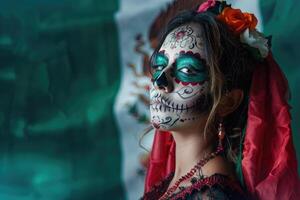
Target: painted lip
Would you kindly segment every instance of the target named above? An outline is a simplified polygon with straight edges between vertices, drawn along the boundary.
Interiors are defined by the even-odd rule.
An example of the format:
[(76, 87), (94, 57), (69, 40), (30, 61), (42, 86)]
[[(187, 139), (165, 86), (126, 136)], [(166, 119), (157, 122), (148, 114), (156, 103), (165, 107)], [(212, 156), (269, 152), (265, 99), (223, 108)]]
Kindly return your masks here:
[(154, 128), (159, 129), (160, 127), (161, 126), (157, 123), (154, 123), (152, 124)]

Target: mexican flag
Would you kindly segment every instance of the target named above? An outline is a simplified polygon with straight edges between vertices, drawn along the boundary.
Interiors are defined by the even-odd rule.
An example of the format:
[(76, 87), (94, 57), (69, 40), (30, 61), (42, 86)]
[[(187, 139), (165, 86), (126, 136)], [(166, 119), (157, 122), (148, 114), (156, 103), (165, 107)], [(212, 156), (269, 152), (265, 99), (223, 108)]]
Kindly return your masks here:
[[(166, 10), (172, 0), (25, 0), (1, 0), (0, 5), (0, 184), (0, 200), (67, 200), (138, 199), (143, 194), (145, 171), (145, 152), (138, 142), (146, 149), (150, 149), (153, 135), (149, 134), (140, 140), (142, 134), (149, 124), (148, 97), (149, 80), (147, 66), (152, 49), (149, 38), (151, 25), (161, 11)], [(291, 99), (293, 123), (294, 143), (300, 160), (300, 124), (299, 88), (300, 82), (300, 60), (299, 53), (300, 19), (299, 14), (300, 2), (289, 0), (284, 1), (266, 0), (231, 0), (232, 6), (256, 14), (260, 21), (259, 28), (268, 35), (272, 34), (273, 53), (288, 78), (292, 95)]]

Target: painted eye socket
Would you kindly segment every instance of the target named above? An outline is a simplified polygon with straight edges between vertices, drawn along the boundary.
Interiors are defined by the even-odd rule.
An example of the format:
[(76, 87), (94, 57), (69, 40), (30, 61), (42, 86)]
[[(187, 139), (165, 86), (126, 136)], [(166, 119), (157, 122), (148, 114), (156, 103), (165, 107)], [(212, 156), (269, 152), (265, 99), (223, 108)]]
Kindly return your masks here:
[(153, 59), (152, 61), (151, 59), (151, 65), (150, 70), (152, 71), (150, 71), (152, 75), (152, 79), (154, 79), (154, 80), (158, 78), (163, 70), (168, 64), (169, 61), (168, 60), (167, 56), (161, 53), (157, 53), (159, 54), (154, 54)]
[(153, 78), (154, 80), (160, 75), (162, 71), (165, 67), (164, 65), (155, 65), (151, 67), (152, 80)]

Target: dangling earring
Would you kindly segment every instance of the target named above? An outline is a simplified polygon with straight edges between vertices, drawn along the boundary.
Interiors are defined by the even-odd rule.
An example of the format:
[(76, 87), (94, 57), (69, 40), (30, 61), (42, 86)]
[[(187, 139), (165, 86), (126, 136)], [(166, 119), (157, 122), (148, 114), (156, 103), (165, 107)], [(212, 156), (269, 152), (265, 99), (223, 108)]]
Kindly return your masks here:
[(218, 137), (219, 141), (218, 146), (218, 151), (223, 151), (224, 149), (223, 145), (223, 141), (225, 136), (225, 131), (222, 121), (219, 122), (218, 133)]

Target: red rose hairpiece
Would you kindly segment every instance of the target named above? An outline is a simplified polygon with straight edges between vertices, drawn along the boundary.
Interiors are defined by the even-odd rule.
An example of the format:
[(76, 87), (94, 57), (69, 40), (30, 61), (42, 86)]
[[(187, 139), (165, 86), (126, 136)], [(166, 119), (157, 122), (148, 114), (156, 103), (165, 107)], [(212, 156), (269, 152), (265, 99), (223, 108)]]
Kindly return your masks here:
[(247, 45), (246, 47), (248, 48), (255, 58), (259, 59), (267, 57), (269, 50), (269, 45), (270, 43), (266, 37), (261, 33), (256, 30), (256, 28), (258, 21), (254, 14), (243, 12), (239, 9), (234, 9), (224, 1), (208, 0), (199, 6), (197, 12), (206, 12), (206, 11), (214, 13), (218, 16), (215, 18), (227, 25), (232, 32), (236, 35), (240, 37), (241, 42)]

